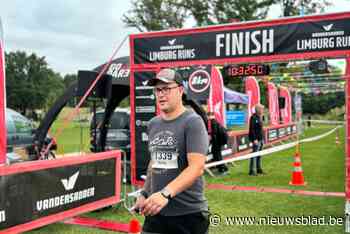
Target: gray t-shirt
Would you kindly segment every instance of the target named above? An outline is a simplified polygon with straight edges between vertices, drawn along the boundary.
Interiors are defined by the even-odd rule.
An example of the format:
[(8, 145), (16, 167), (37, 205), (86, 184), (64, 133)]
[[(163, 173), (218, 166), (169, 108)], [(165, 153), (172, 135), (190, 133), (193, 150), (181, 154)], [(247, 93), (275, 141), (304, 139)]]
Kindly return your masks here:
[[(149, 141), (149, 149), (152, 161), (152, 171), (150, 180), (150, 194), (160, 191), (165, 187), (173, 180), (188, 166), (187, 153), (199, 153), (207, 156), (208, 146), (208, 135), (203, 120), (197, 114), (187, 110), (177, 118), (169, 121), (161, 119), (159, 116), (153, 118), (150, 122), (148, 127)], [(191, 186), (184, 191), (178, 194), (161, 210), (160, 214), (167, 216), (175, 216), (193, 213), (208, 210), (208, 205), (203, 193), (204, 187), (203, 177), (198, 177)]]

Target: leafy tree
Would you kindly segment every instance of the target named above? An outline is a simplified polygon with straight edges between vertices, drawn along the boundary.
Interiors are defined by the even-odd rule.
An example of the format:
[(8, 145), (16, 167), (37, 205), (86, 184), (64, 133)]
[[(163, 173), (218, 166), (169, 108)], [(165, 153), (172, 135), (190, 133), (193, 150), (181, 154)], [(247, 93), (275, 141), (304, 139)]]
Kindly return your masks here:
[(6, 75), (7, 105), (12, 108), (17, 110), (26, 116), (27, 111), (45, 108), (49, 106), (53, 101), (63, 90), (63, 83), (62, 79), (58, 73), (56, 73), (49, 68), (47, 62), (45, 61), (45, 57), (39, 57), (35, 54), (27, 55), (26, 52), (19, 51), (15, 52), (6, 53)]
[(317, 13), (322, 13), (324, 12), (326, 7), (332, 5), (331, 1), (327, 0), (303, 0), (299, 1), (291, 0), (281, 0), (280, 3), (282, 7), (283, 12), (283, 16), (293, 16), (298, 15), (302, 12), (302, 10), (305, 15)]
[(160, 30), (172, 28), (182, 28), (186, 18), (186, 10), (180, 3), (181, 0), (133, 0), (132, 2), (133, 8), (125, 14), (123, 15), (122, 20), (127, 26), (137, 28), (140, 32), (147, 31)]
[(253, 0), (215, 0), (213, 6), (213, 15), (215, 18), (217, 23), (228, 23), (233, 20), (246, 21), (260, 19), (264, 19), (267, 15), (270, 6), (276, 2), (276, 0), (259, 0), (261, 1)]

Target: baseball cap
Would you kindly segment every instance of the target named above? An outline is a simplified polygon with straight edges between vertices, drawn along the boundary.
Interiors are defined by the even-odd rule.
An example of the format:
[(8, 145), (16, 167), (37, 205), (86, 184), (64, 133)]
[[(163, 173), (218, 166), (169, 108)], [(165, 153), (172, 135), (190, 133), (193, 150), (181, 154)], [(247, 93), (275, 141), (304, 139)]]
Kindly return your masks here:
[(161, 82), (168, 83), (175, 82), (179, 84), (180, 85), (182, 85), (182, 78), (178, 72), (177, 72), (173, 69), (165, 68), (167, 69), (163, 69), (158, 73), (157, 73), (156, 77), (149, 80), (148, 83), (149, 86), (155, 86), (158, 81), (163, 81)]

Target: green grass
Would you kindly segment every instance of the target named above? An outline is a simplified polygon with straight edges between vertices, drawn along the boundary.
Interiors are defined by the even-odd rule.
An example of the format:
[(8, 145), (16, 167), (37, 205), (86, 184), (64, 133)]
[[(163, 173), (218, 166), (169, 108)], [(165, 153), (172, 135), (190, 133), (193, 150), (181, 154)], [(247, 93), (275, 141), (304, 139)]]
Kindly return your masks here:
[[(293, 187), (288, 184), (291, 178), (294, 149), (278, 152), (263, 158), (263, 168), (267, 174), (263, 176), (253, 177), (248, 177), (248, 161), (236, 162), (234, 166), (230, 166), (229, 176), (212, 178), (206, 175), (206, 183), (217, 183), (233, 185), (267, 187), (296, 189), (335, 192), (344, 192), (345, 171), (344, 166), (345, 157), (344, 148), (344, 128), (340, 132), (341, 146), (335, 146), (335, 133), (316, 142), (303, 143), (301, 147), (302, 166), (304, 171), (304, 175), (307, 185), (303, 187)], [(344, 198), (331, 197), (302, 196), (286, 194), (231, 191), (206, 190), (206, 196), (208, 200), (211, 212), (220, 215), (223, 219), (228, 216), (234, 216), (243, 217), (247, 216), (259, 218), (268, 216), (295, 217), (306, 216), (320, 217), (325, 216), (340, 217), (344, 215)], [(210, 228), (210, 233), (219, 234), (244, 233), (296, 234), (303, 233), (344, 233), (344, 225), (330, 226), (266, 225), (225, 225), (223, 221), (219, 226)], [(30, 233), (100, 233), (113, 233), (111, 232), (57, 223), (29, 232)], [(127, 222), (132, 216), (119, 204), (108, 210), (88, 213), (83, 216)], [(333, 128), (333, 126), (316, 126), (305, 131), (303, 137), (309, 137), (324, 133)], [(76, 130), (71, 133), (77, 137)], [(138, 217), (141, 222), (143, 217)], [(68, 138), (64, 140), (70, 142)]]

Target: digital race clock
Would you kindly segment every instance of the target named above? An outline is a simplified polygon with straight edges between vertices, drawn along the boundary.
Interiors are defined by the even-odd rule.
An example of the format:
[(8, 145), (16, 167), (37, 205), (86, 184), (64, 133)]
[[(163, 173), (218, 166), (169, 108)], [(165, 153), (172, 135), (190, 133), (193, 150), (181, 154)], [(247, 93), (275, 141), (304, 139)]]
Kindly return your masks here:
[(260, 64), (234, 64), (236, 65), (232, 65), (225, 67), (225, 72), (227, 76), (235, 77), (240, 76), (260, 76), (269, 75), (270, 69), (268, 65)]

